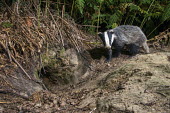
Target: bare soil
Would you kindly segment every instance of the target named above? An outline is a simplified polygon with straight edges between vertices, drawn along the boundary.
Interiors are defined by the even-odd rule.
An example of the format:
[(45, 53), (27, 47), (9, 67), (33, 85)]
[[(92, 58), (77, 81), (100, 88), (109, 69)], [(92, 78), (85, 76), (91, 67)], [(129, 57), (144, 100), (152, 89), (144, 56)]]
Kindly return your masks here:
[(7, 92), (0, 93), (0, 112), (5, 113), (54, 113), (111, 113), (147, 113), (145, 112), (154, 113), (166, 113), (170, 112), (170, 53), (169, 48), (163, 51), (156, 51), (149, 54), (139, 54), (133, 57), (129, 57), (128, 55), (122, 55), (118, 58), (113, 59), (110, 64), (104, 63), (104, 58), (99, 60), (97, 59), (94, 60), (91, 66), (91, 70), (89, 70), (87, 79), (75, 85), (71, 85), (64, 89), (48, 91), (42, 91), (34, 93), (29, 99), (25, 99), (13, 94)]

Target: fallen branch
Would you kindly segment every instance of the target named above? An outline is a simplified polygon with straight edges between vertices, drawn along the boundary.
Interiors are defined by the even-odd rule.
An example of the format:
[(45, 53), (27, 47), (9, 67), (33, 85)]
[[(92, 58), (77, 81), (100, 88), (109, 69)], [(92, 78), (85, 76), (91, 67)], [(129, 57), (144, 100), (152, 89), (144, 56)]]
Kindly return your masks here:
[(31, 78), (29, 75), (19, 63), (10, 52), (10, 51), (6, 49), (6, 48), (2, 42), (0, 42), (1, 45), (6, 52), (12, 59), (21, 69), (26, 75), (30, 80)]

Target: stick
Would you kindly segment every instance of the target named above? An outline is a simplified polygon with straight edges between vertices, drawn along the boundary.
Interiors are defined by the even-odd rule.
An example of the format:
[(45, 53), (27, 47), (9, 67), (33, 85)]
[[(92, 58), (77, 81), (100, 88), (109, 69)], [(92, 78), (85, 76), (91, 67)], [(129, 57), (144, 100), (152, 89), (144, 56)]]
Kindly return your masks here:
[(0, 42), (0, 43), (5, 51), (7, 52), (7, 55), (8, 53), (10, 57), (11, 55), (12, 60), (17, 64), (26, 75), (30, 80), (31, 78), (29, 75), (19, 63), (10, 52), (10, 51), (7, 50), (2, 42)]
[(12, 60), (8, 46), (7, 39), (6, 42), (6, 48), (8, 56), (10, 60), (11, 63), (12, 61)]
[(30, 80), (31, 78), (29, 75), (19, 63), (11, 54), (12, 59), (21, 69), (26, 75)]
[(11, 103), (13, 102), (0, 102), (0, 104), (4, 104)]

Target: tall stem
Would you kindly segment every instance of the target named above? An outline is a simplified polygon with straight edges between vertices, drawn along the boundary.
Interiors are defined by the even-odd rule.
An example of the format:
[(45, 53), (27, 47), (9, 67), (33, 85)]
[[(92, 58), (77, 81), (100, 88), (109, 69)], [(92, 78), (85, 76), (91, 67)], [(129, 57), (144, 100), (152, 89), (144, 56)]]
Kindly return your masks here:
[(162, 21), (159, 25), (154, 28), (149, 34), (149, 35), (146, 36), (149, 37), (160, 25), (164, 23), (164, 21)]
[(130, 24), (131, 25), (132, 25), (136, 16), (136, 11)]
[(71, 11), (71, 17), (73, 14), (73, 12), (75, 1), (73, 0)]
[[(98, 26), (99, 26), (100, 20), (100, 12), (102, 4), (102, 2), (100, 2), (99, 11), (98, 9), (98, 14), (97, 25)], [(98, 28), (97, 26), (97, 32), (98, 34)]]
[(47, 12), (49, 5), (49, 0), (46, 0), (45, 12), (45, 16), (47, 16)]
[[(142, 28), (146, 21), (147, 16), (145, 14), (145, 16), (141, 24), (140, 28), (142, 29)], [(149, 7), (147, 11), (147, 13), (150, 11), (151, 7), (153, 4), (155, 0), (153, 0)]]
[(38, 24), (38, 27), (40, 27), (40, 18), (41, 6), (41, 0), (39, 2), (39, 3), (37, 11)]

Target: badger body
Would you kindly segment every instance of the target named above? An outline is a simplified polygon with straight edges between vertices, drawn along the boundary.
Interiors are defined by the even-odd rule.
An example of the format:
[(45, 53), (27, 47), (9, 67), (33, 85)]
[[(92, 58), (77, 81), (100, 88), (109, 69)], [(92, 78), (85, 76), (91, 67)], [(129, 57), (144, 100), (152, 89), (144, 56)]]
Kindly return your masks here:
[(115, 53), (114, 55), (115, 57), (119, 56), (120, 53), (124, 46), (127, 46), (131, 55), (135, 55), (137, 54), (140, 47), (141, 47), (146, 51), (144, 52), (149, 53), (149, 48), (147, 44), (147, 39), (145, 35), (139, 27), (130, 25), (122, 25), (112, 29), (110, 29), (104, 32), (100, 32), (99, 35), (104, 45), (108, 50), (108, 56), (107, 61), (110, 61), (112, 57), (112, 47), (116, 48), (115, 49)]

